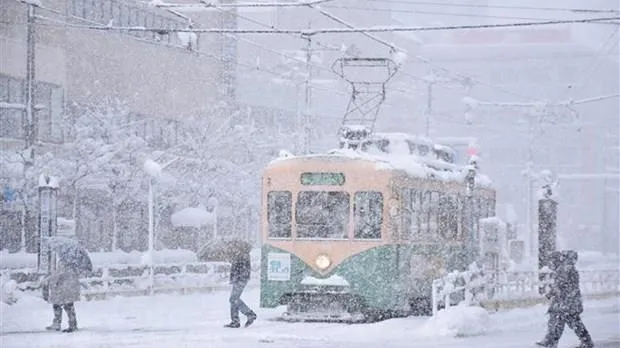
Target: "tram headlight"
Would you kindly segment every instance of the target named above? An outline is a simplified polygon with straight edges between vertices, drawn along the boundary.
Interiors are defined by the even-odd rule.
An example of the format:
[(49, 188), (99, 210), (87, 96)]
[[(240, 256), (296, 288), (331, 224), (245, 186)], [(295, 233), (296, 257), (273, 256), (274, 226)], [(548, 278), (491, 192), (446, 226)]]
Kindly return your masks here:
[(315, 261), (315, 265), (320, 269), (323, 270), (327, 269), (331, 264), (331, 261), (327, 255), (321, 254), (322, 255), (318, 255)]

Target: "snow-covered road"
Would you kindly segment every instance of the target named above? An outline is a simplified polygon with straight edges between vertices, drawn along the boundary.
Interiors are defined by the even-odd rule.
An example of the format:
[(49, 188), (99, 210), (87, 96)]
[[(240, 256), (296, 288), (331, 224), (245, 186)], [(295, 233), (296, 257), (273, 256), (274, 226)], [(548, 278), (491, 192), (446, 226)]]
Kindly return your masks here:
[[(149, 297), (118, 298), (102, 301), (79, 302), (77, 308), (80, 331), (70, 334), (47, 332), (43, 329), (51, 320), (51, 307), (36, 297), (23, 297), (13, 307), (2, 304), (0, 336), (0, 348), (35, 347), (127, 347), (146, 348), (193, 347), (212, 348), (235, 347), (303, 348), (416, 347), (486, 347), (513, 348), (534, 347), (533, 343), (543, 336), (546, 323), (545, 308), (541, 306), (486, 315), (471, 309), (456, 310), (449, 315), (438, 318), (418, 317), (391, 320), (370, 324), (287, 323), (272, 320), (283, 309), (273, 310), (258, 309), (259, 319), (251, 328), (227, 329), (222, 326), (228, 321), (228, 307), (227, 292), (184, 296), (160, 295)], [(620, 347), (620, 298), (586, 302), (584, 321), (601, 348)], [(243, 296), (251, 307), (258, 308), (258, 290), (250, 290)], [(578, 343), (572, 332), (567, 330), (559, 347), (571, 347)]]

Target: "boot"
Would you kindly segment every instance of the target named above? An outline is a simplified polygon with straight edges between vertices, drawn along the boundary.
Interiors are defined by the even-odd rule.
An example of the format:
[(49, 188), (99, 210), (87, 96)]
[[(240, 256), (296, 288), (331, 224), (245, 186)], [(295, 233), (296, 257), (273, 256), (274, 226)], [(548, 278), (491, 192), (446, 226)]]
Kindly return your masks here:
[(67, 314), (68, 317), (69, 327), (66, 329), (62, 331), (67, 333), (77, 331), (77, 321), (76, 317), (75, 308), (73, 304), (69, 304), (64, 306), (64, 308)]
[(60, 331), (61, 329), (62, 313), (62, 307), (59, 305), (53, 305), (53, 311), (54, 317), (51, 325), (47, 326), (45, 330), (56, 331)]
[(244, 326), (247, 327), (249, 326), (256, 320), (257, 316), (255, 313), (252, 313), (247, 316), (247, 320)]
[(240, 328), (240, 323), (238, 322), (234, 322), (234, 321), (230, 323), (225, 325), (224, 327), (231, 328)]
[(536, 342), (537, 345), (542, 347), (551, 348), (557, 348), (557, 343), (553, 343), (546, 340), (541, 340), (543, 341)]
[(585, 340), (587, 341), (583, 341), (577, 346), (574, 348), (594, 348), (594, 345), (592, 341), (590, 340)]

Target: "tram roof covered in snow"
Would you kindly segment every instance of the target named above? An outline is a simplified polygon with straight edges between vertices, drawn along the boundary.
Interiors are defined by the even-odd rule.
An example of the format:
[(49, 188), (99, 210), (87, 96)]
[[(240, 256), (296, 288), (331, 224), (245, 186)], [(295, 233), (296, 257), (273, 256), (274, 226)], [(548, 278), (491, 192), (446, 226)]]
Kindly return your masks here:
[[(451, 147), (435, 143), (428, 138), (415, 136), (403, 133), (375, 133), (358, 149), (348, 149), (344, 148), (331, 150), (325, 153), (305, 155), (296, 155), (282, 150), (279, 157), (270, 162), (267, 168), (293, 163), (297, 161), (308, 159), (337, 160), (361, 160), (375, 162), (376, 170), (401, 170), (411, 176), (436, 180), (455, 181), (464, 181), (469, 169), (473, 164), (466, 166), (454, 164), (455, 151)], [(491, 187), (492, 181), (485, 175), (477, 173), (475, 182), (477, 186)], [(476, 157), (472, 155), (472, 160), (477, 161)]]

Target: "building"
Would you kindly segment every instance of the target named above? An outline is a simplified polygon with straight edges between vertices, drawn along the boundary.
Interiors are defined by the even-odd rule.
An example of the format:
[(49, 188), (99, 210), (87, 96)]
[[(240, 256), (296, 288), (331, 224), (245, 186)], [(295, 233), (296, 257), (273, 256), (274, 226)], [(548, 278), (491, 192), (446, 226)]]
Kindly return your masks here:
[[(28, 4), (13, 0), (0, 0), (0, 150), (6, 160), (24, 148), (27, 87), (28, 28), (33, 29), (34, 97), (36, 128), (36, 156), (48, 151), (55, 151), (72, 140), (71, 128), (66, 122), (86, 107), (120, 102), (129, 116), (128, 125), (137, 120), (144, 121), (135, 131), (154, 149), (165, 149), (178, 144), (178, 122), (186, 118), (199, 116), (208, 118), (211, 104), (234, 98), (234, 88), (230, 79), (222, 86), (223, 77), (230, 76), (234, 62), (222, 60), (223, 35), (202, 36), (197, 40), (189, 34), (170, 32), (165, 29), (187, 28), (187, 20), (139, 1), (42, 0), (34, 9), (32, 24), (28, 26)], [(78, 235), (94, 248), (109, 250), (112, 243), (109, 221), (112, 213), (106, 197), (96, 185), (86, 185), (76, 210), (84, 217), (78, 222)], [(27, 222), (35, 220), (31, 217), (21, 218), (14, 179), (3, 161), (0, 184), (4, 191), (0, 238), (0, 248), (15, 250), (24, 242), (32, 252), (36, 226)], [(124, 202), (136, 205), (137, 216), (126, 217), (126, 229), (142, 236), (145, 209), (144, 204)], [(73, 212), (67, 196), (76, 194), (65, 189), (60, 195), (65, 197), (58, 216), (71, 216)], [(122, 31), (98, 28), (103, 26), (160, 28), (160, 31)], [(205, 22), (216, 23), (221, 20), (216, 12), (202, 17)], [(127, 245), (127, 250), (144, 244), (140, 239), (131, 237), (133, 245)], [(20, 237), (18, 230), (24, 230)]]

